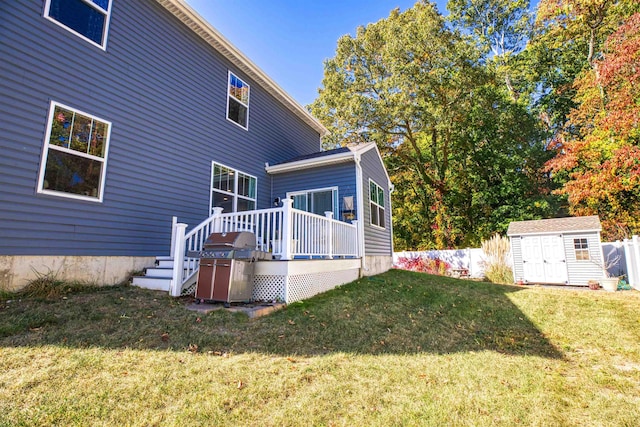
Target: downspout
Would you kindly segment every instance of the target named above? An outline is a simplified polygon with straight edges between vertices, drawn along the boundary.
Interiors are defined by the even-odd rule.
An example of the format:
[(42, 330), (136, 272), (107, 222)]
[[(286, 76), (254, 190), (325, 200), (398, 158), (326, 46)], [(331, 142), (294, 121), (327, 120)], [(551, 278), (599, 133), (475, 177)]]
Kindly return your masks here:
[(389, 214), (390, 222), (389, 220), (390, 238), (391, 255), (393, 259), (393, 256), (394, 251), (393, 232), (393, 220), (392, 207), (391, 196), (394, 191), (395, 191), (395, 187), (390, 181), (388, 182), (389, 188), (389, 202), (388, 204)]
[(359, 246), (358, 251), (361, 258), (361, 273), (368, 270), (366, 262), (365, 253), (364, 230), (364, 208), (363, 185), (363, 173), (361, 163), (361, 157), (359, 153), (354, 153), (354, 159), (356, 167), (356, 188), (357, 210), (357, 226), (358, 244)]

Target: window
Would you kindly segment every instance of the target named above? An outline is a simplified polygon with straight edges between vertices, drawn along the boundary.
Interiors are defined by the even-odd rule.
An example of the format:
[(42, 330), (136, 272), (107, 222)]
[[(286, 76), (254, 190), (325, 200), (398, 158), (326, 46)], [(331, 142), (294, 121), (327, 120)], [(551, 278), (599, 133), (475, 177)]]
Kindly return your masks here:
[(334, 212), (334, 218), (338, 218), (337, 209), (338, 191), (338, 187), (330, 187), (332, 188), (327, 188), (308, 190), (297, 192), (293, 192), (287, 193), (287, 197), (293, 199), (293, 208), (320, 215), (325, 216), (325, 212)]
[(575, 250), (576, 260), (581, 261), (579, 260), (590, 261), (590, 256), (588, 244), (588, 240), (585, 238), (574, 239), (574, 246)]
[(111, 124), (106, 121), (52, 101), (48, 121), (48, 131), (44, 146), (40, 172), (38, 192), (94, 201), (101, 201), (103, 196), (106, 161)]
[(369, 180), (370, 188), (370, 208), (371, 224), (385, 229), (385, 212), (384, 195), (384, 191), (381, 187), (371, 180)]
[(211, 199), (210, 208), (218, 207), (222, 207), (224, 212), (233, 212), (253, 210), (256, 209), (256, 190), (257, 178), (217, 163), (212, 162)]
[(93, 44), (105, 50), (109, 23), (112, 0), (47, 0), (45, 7), (45, 17), (64, 27)]
[(231, 72), (229, 72), (228, 81), (228, 93), (227, 118), (245, 129), (248, 129), (249, 89), (251, 88), (245, 83)]

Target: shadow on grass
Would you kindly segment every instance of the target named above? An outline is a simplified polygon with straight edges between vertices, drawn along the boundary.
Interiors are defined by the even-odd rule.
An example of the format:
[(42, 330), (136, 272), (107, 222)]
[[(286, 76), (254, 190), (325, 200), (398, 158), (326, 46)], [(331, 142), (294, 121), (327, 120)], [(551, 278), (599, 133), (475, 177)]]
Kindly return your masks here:
[(261, 352), (282, 355), (316, 355), (338, 352), (377, 354), (445, 353), (479, 351), (494, 351), (507, 354), (562, 358), (562, 353), (553, 346), (527, 317), (507, 297), (521, 288), (393, 270), (382, 275), (362, 279), (302, 302), (292, 304), (280, 311), (259, 319), (249, 320), (244, 314), (219, 311), (203, 315), (184, 309), (191, 299), (173, 299), (165, 294), (131, 287), (104, 288), (53, 299), (0, 300), (0, 346), (22, 346), (59, 345), (71, 347), (93, 347), (210, 352), (221, 353)]

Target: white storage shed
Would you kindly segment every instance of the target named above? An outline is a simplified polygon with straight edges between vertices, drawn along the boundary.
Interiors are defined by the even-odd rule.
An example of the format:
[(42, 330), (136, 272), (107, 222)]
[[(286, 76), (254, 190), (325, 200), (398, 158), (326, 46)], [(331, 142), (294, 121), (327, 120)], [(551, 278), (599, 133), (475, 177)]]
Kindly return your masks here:
[(605, 276), (603, 268), (604, 264), (600, 238), (601, 226), (598, 216), (584, 216), (538, 220), (511, 222), (506, 235), (510, 238), (513, 261), (514, 281), (528, 283), (582, 285), (588, 285), (588, 280), (598, 280)]

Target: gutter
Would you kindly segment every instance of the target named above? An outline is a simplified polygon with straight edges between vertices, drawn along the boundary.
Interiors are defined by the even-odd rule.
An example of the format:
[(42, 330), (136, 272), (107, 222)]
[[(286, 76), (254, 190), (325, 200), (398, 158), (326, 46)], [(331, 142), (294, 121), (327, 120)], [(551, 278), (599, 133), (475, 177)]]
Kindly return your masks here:
[(315, 168), (315, 167), (334, 164), (353, 161), (354, 159), (354, 154), (349, 151), (345, 152), (323, 157), (319, 157), (292, 162), (274, 165), (272, 166), (265, 164), (265, 169), (268, 174), (275, 174), (282, 173), (304, 169)]
[(572, 234), (591, 233), (596, 232), (600, 233), (602, 229), (594, 229), (590, 230), (560, 230), (554, 231), (532, 232), (519, 233), (515, 232), (507, 233), (507, 237), (525, 236), (544, 235), (565, 235)]

